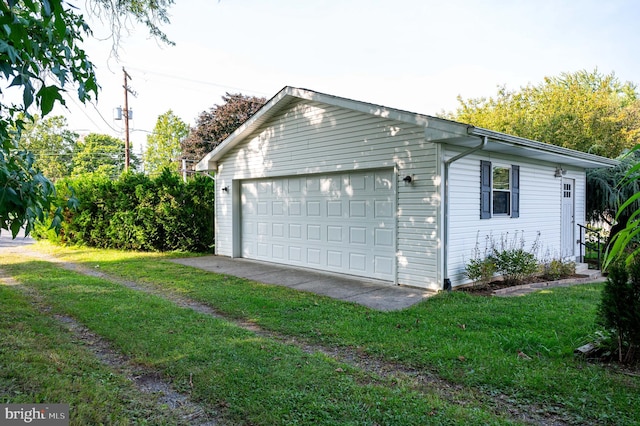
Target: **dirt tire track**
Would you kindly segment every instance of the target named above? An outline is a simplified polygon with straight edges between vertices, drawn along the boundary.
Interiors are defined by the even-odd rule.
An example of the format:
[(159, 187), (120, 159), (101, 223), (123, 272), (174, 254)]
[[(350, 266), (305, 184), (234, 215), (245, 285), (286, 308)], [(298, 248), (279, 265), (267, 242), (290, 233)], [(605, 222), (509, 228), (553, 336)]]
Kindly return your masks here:
[(155, 370), (136, 364), (116, 349), (105, 339), (94, 333), (70, 316), (52, 313), (52, 308), (45, 302), (43, 297), (33, 288), (24, 286), (0, 268), (0, 282), (17, 289), (31, 300), (35, 308), (41, 313), (55, 320), (102, 363), (108, 367), (117, 374), (127, 378), (140, 393), (156, 396), (153, 400), (159, 412), (165, 411), (167, 407), (187, 425), (200, 426), (216, 426), (220, 420), (211, 414), (211, 410), (191, 401), (190, 396), (174, 390), (170, 382), (166, 380)]

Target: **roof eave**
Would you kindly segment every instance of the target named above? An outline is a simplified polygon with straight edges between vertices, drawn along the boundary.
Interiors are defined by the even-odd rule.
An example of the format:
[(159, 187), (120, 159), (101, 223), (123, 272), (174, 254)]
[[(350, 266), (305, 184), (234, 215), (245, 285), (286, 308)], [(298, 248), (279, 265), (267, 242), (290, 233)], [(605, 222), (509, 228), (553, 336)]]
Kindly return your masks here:
[(288, 103), (286, 98), (295, 99), (304, 99), (349, 109), (380, 117), (408, 123), (439, 131), (442, 135), (449, 134), (465, 134), (468, 125), (452, 121), (378, 105), (349, 99), (304, 89), (286, 86), (272, 98), (257, 112), (213, 150), (204, 157), (196, 166), (196, 171), (207, 171), (214, 170), (219, 159), (240, 142), (266, 119)]
[(532, 140), (477, 127), (469, 127), (468, 134), (480, 137), (486, 136), (492, 140), (509, 144), (523, 148), (547, 153), (553, 156), (557, 156), (558, 160), (567, 159), (571, 159), (585, 168), (599, 168), (614, 167), (619, 165), (619, 161), (584, 152)]
[(500, 144), (509, 145), (528, 150), (545, 153), (549, 158), (557, 162), (566, 162), (586, 168), (594, 168), (613, 167), (619, 164), (618, 161), (545, 143), (518, 137), (449, 120), (349, 99), (300, 88), (286, 86), (272, 98), (259, 110), (213, 150), (204, 157), (196, 166), (196, 171), (207, 171), (216, 170), (218, 161), (228, 152), (272, 116), (294, 99), (302, 99), (319, 102), (393, 120), (417, 125), (425, 128), (425, 137), (434, 142), (455, 144), (469, 136), (487, 137), (491, 140)]

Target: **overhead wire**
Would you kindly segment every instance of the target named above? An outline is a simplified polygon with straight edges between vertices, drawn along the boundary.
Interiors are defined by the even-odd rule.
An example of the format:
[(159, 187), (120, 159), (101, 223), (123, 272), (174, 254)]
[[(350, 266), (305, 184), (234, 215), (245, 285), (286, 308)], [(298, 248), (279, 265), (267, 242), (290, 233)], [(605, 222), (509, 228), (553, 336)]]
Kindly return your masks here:
[(97, 108), (95, 104), (92, 102), (90, 102), (96, 112), (107, 126), (113, 131), (117, 133), (122, 133), (123, 130), (121, 129), (117, 129), (110, 125)]
[[(69, 95), (65, 92), (65, 97), (71, 100), (72, 102), (93, 125), (97, 128), (101, 128), (86, 111), (86, 109), (81, 105), (78, 102), (74, 97)], [(108, 122), (103, 116), (97, 108), (93, 101), (87, 101), (94, 109), (98, 115), (107, 126), (113, 131), (117, 133), (121, 133), (121, 130), (116, 129), (112, 126)]]
[(233, 90), (268, 96), (270, 94), (263, 92), (259, 91), (245, 88), (240, 88), (218, 83), (207, 81), (183, 77), (177, 75), (148, 70), (141, 68), (133, 66), (127, 66), (127, 69), (137, 71), (145, 74), (149, 74), (167, 78), (174, 79), (179, 81), (188, 82), (216, 87)]

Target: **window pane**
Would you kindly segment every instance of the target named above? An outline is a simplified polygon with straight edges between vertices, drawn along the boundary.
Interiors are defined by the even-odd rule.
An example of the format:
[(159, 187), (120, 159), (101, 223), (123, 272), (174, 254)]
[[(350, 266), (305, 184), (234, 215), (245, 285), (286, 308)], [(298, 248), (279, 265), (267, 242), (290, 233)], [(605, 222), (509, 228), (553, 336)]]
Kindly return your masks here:
[(493, 191), (493, 214), (510, 214), (510, 192), (506, 191)]
[(510, 190), (510, 169), (503, 167), (493, 167), (493, 189), (502, 190)]

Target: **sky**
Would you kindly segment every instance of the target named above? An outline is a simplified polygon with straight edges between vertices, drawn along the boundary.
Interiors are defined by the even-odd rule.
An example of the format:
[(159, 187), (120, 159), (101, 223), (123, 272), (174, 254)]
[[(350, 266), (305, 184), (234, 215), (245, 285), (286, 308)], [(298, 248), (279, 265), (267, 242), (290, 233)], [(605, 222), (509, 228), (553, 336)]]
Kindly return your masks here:
[(222, 102), (225, 92), (271, 97), (286, 86), (300, 87), (329, 94), (429, 115), (456, 110), (458, 95), (464, 99), (495, 96), (500, 85), (515, 90), (528, 84), (539, 85), (545, 77), (584, 70), (615, 74), (623, 82), (640, 83), (640, 26), (640, 3), (635, 0), (476, 0), (314, 0), (176, 0), (169, 10), (171, 23), (162, 27), (175, 46), (164, 45), (149, 36), (145, 27), (136, 26), (123, 36), (117, 59), (112, 55), (108, 29), (97, 19), (89, 20), (95, 36), (85, 41), (84, 48), (96, 67), (101, 90), (97, 103), (82, 105), (70, 94), (67, 98), (67, 109), (57, 107), (53, 112), (67, 117), (70, 129), (81, 134), (96, 132), (124, 138), (123, 121), (114, 120), (114, 109), (124, 105), (123, 66), (131, 77), (128, 84), (138, 95), (129, 95), (129, 106), (133, 113), (130, 136), (135, 154), (139, 154), (159, 115), (170, 110), (193, 127), (199, 114)]

